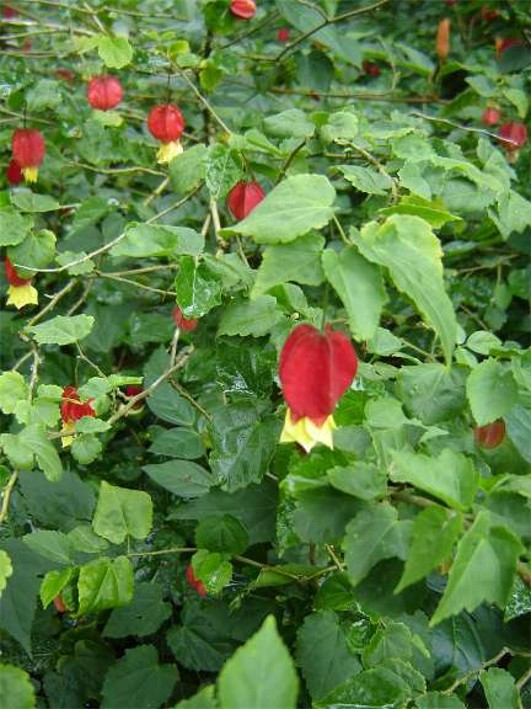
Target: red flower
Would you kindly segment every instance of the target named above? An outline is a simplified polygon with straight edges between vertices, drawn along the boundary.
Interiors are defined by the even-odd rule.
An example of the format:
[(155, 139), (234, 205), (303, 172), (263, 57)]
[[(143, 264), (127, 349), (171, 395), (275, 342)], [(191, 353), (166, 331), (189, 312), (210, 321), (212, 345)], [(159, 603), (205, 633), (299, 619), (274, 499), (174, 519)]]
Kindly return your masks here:
[(24, 286), (31, 282), (32, 278), (21, 278), (17, 273), (10, 259), (6, 256), (4, 263), (6, 278), (9, 284), (13, 286)]
[(505, 425), (503, 419), (499, 419), (491, 423), (480, 427), (474, 427), (474, 435), (477, 445), (484, 448), (492, 449), (501, 444), (505, 437)]
[(500, 111), (495, 107), (486, 107), (482, 115), (482, 121), (484, 125), (492, 126), (499, 122), (501, 115)]
[(526, 125), (520, 122), (510, 121), (501, 125), (498, 131), (499, 136), (505, 149), (509, 151), (515, 151), (524, 146), (527, 141), (527, 130)]
[(7, 19), (11, 19), (19, 15), (18, 11), (9, 4), (8, 3), (4, 3), (2, 7), (2, 16)]
[(185, 127), (185, 121), (179, 108), (171, 103), (164, 105), (157, 105), (150, 111), (147, 121), (148, 129), (155, 138), (166, 144), (180, 139)]
[(6, 177), (8, 182), (13, 185), (19, 184), (24, 178), (20, 167), (17, 162), (12, 158), (6, 170)]
[(55, 76), (60, 79), (62, 79), (72, 84), (73, 83), (75, 78), (75, 74), (72, 71), (63, 69), (57, 69), (55, 72)]
[(247, 20), (252, 18), (256, 12), (256, 4), (254, 0), (231, 0), (230, 9), (231, 14), (239, 19), (243, 19)]
[(207, 590), (203, 583), (198, 579), (195, 576), (192, 564), (189, 564), (186, 570), (186, 579), (189, 585), (196, 590), (198, 594), (202, 597), (207, 596)]
[(239, 221), (248, 216), (253, 210), (264, 198), (265, 194), (259, 183), (255, 181), (249, 182), (240, 181), (232, 188), (227, 197), (227, 206), (232, 215)]
[(64, 388), (62, 395), (61, 412), (61, 417), (64, 423), (71, 423), (76, 421), (85, 416), (97, 416), (91, 405), (92, 399), (86, 402), (81, 402), (79, 395), (75, 387), (68, 386)]
[(63, 613), (67, 610), (63, 600), (61, 594), (58, 595), (53, 598), (53, 603), (58, 613)]
[(126, 387), (126, 389), (125, 393), (127, 397), (133, 397), (143, 392), (143, 388), (139, 386), (135, 385), (130, 385)]
[(277, 37), (280, 42), (286, 42), (289, 40), (290, 32), (288, 28), (283, 28), (278, 29)]
[(18, 164), (21, 169), (25, 179), (29, 182), (36, 182), (38, 169), (44, 158), (45, 152), (45, 143), (41, 133), (37, 130), (23, 128), (14, 131), (12, 138), (12, 152), (13, 158)]
[(116, 77), (107, 75), (93, 77), (90, 81), (87, 87), (87, 96), (89, 104), (96, 109), (106, 111), (115, 107), (120, 103), (123, 97), (123, 90), (119, 81)]
[(198, 325), (198, 319), (188, 319), (183, 316), (182, 312), (178, 306), (174, 306), (172, 313), (172, 317), (178, 328), (186, 332), (192, 331), (196, 329)]
[(31, 285), (32, 277), (26, 278), (20, 277), (17, 272), (10, 259), (6, 256), (4, 263), (6, 278), (9, 284), (7, 292), (8, 297), (5, 305), (13, 305), (18, 309), (30, 304), (38, 304), (38, 291)]
[(374, 63), (364, 60), (362, 63), (362, 69), (364, 73), (376, 77), (380, 75), (380, 69), (378, 65)]
[(302, 323), (294, 329), (286, 340), (280, 355), (279, 374), (284, 397), (289, 407), (294, 423), (305, 416), (319, 426), (333, 412), (338, 400), (348, 388), (353, 380), (357, 370), (358, 362), (355, 351), (348, 337), (343, 333), (326, 326), (324, 334), (312, 325)]

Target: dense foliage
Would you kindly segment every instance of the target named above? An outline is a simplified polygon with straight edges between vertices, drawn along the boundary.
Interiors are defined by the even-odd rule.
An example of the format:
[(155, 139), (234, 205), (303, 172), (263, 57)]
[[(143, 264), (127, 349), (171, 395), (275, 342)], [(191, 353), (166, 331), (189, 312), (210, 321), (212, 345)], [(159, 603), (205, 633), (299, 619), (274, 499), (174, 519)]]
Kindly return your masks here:
[(531, 354), (529, 350), (530, 150), (527, 140), (531, 21), (527, 2), (492, 0), (248, 0), (15, 0), (4, 4), (0, 38), (1, 112), (0, 237), (3, 293), (0, 393), (0, 593), (0, 706), (12, 709), (39, 707), (286, 709), (297, 707), (531, 707), (529, 518), (531, 444)]

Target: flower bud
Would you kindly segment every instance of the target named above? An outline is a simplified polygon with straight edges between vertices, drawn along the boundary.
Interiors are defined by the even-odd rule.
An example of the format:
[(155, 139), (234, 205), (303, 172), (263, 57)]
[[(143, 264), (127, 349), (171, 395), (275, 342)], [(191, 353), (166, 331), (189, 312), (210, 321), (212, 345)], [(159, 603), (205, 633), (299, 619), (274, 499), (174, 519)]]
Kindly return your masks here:
[(38, 168), (44, 159), (45, 151), (45, 143), (41, 134), (38, 130), (22, 128), (14, 131), (12, 138), (12, 156), (21, 169), (25, 179), (28, 183), (37, 181)]
[(256, 12), (256, 4), (254, 0), (232, 0), (230, 6), (230, 11), (232, 15), (239, 19), (243, 19), (248, 20), (254, 16)]
[(249, 182), (240, 181), (232, 188), (227, 197), (227, 206), (232, 215), (239, 221), (248, 216), (253, 210), (264, 198), (265, 194), (259, 183), (255, 181)]
[(87, 87), (87, 98), (90, 105), (95, 109), (106, 111), (116, 107), (121, 101), (123, 97), (123, 90), (119, 81), (116, 77), (107, 75), (93, 77), (90, 81)]

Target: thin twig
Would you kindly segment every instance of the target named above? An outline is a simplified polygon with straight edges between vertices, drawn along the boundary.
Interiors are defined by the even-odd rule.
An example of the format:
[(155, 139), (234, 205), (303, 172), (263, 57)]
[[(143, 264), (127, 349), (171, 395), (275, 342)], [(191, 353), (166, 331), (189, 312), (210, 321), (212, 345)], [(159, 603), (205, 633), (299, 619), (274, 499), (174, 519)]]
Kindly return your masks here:
[(14, 470), (9, 479), (2, 492), (2, 502), (0, 510), (0, 524), (4, 523), (7, 517), (9, 509), (10, 498), (16, 482), (18, 477), (18, 471)]

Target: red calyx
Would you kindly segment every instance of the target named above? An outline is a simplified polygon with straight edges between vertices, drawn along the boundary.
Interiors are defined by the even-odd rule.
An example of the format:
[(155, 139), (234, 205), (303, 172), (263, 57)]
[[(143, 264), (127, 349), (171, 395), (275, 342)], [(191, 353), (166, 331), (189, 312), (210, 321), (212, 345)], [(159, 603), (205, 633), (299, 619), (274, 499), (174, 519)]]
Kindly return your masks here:
[(174, 321), (178, 328), (186, 332), (192, 331), (196, 329), (199, 321), (196, 319), (189, 319), (184, 317), (180, 308), (177, 306), (173, 308), (172, 315)]
[(501, 116), (501, 112), (497, 108), (493, 107), (487, 107), (483, 112), (482, 117), (482, 121), (484, 125), (490, 126), (494, 125), (499, 122)]
[(31, 282), (32, 278), (21, 278), (17, 273), (15, 268), (9, 258), (6, 256), (4, 263), (6, 278), (9, 284), (16, 287), (26, 285)]
[(294, 329), (287, 339), (280, 354), (279, 375), (282, 386), (284, 398), (291, 411), (292, 420), (296, 423), (300, 418), (307, 417), (320, 426), (333, 411), (339, 399), (351, 384), (357, 371), (358, 361), (356, 353), (350, 339), (342, 332), (334, 331), (327, 325), (324, 334), (310, 324), (301, 324)]
[(265, 194), (259, 183), (255, 181), (249, 182), (240, 181), (232, 188), (227, 197), (227, 206), (232, 215), (239, 221), (248, 216), (253, 210), (264, 198)]
[(289, 40), (290, 32), (288, 28), (280, 28), (277, 33), (277, 37), (280, 42), (286, 42)]
[(201, 597), (205, 597), (207, 594), (207, 590), (202, 582), (196, 578), (194, 572), (192, 564), (189, 564), (186, 570), (186, 579), (189, 585), (196, 590), (196, 591)]
[(76, 421), (85, 416), (97, 416), (91, 405), (92, 399), (86, 402), (82, 402), (75, 387), (68, 386), (64, 388), (62, 395), (61, 412), (61, 417), (64, 423), (68, 423)]
[(365, 60), (362, 63), (362, 69), (364, 73), (376, 77), (380, 75), (380, 69), (378, 65), (369, 61)]
[(42, 163), (45, 153), (45, 144), (42, 134), (37, 130), (24, 128), (15, 130), (12, 136), (12, 152), (13, 158), (18, 164), (21, 169), (32, 167), (37, 167)]
[(156, 106), (150, 111), (147, 121), (148, 128), (152, 135), (163, 143), (167, 143), (179, 140), (184, 130), (185, 125), (185, 121), (179, 108), (172, 104), (161, 105)]
[(256, 4), (254, 0), (232, 0), (230, 6), (230, 11), (232, 15), (239, 19), (243, 19), (247, 20), (252, 18), (256, 12)]
[(6, 177), (8, 182), (12, 185), (18, 184), (24, 180), (21, 168), (15, 160), (12, 158), (7, 167), (6, 172)]
[(491, 423), (480, 427), (474, 427), (474, 435), (477, 445), (483, 448), (492, 449), (501, 444), (505, 437), (505, 433), (506, 431), (504, 422), (501, 418)]
[(509, 151), (515, 151), (522, 147), (526, 144), (528, 135), (526, 125), (520, 122), (510, 121), (501, 125), (498, 131), (498, 134), (502, 142), (504, 148)]
[(87, 98), (89, 103), (93, 108), (105, 111), (116, 107), (121, 101), (123, 97), (123, 90), (119, 81), (116, 77), (108, 75), (94, 77), (90, 80), (87, 89)]

